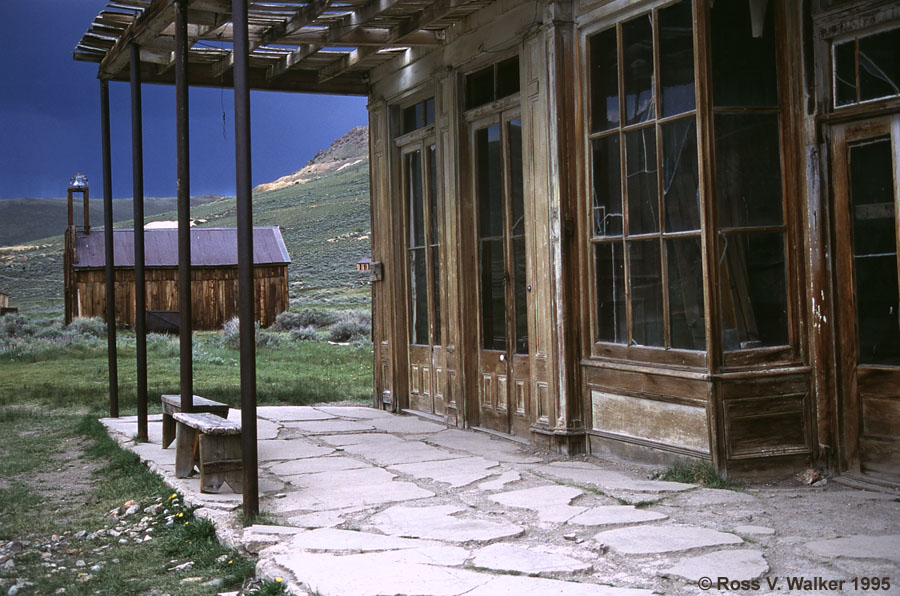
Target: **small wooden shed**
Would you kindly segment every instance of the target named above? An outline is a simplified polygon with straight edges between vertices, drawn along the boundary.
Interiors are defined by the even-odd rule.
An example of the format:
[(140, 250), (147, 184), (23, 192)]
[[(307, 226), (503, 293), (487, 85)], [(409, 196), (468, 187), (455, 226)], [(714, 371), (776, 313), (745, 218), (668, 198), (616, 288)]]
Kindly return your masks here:
[[(196, 228), (191, 230), (192, 321), (195, 329), (217, 329), (238, 313), (237, 236), (235, 228)], [(104, 268), (105, 264), (103, 234), (98, 231), (90, 233), (78, 229), (68, 251), (65, 296), (65, 310), (67, 323), (76, 317), (104, 317), (106, 305)], [(288, 310), (288, 265), (290, 261), (279, 227), (254, 227), (255, 317), (262, 326), (269, 326), (280, 313)], [(178, 311), (177, 281), (177, 229), (145, 229), (146, 311)], [(116, 319), (119, 324), (130, 326), (135, 324), (134, 271), (134, 232), (130, 229), (115, 229), (114, 234), (114, 257), (116, 285)]]

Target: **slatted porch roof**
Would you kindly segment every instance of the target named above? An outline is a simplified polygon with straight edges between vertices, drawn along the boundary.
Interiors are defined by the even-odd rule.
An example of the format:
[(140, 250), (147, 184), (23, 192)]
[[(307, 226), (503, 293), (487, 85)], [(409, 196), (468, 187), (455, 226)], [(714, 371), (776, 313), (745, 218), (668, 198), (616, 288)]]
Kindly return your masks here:
[[(252, 89), (366, 95), (368, 91), (368, 72), (413, 46), (439, 46), (446, 38), (447, 29), (494, 0), (250, 0), (249, 5), (250, 67), (249, 82)], [(174, 0), (112, 0), (95, 18), (74, 51), (74, 59), (99, 63), (99, 78), (113, 80), (129, 80), (129, 44), (134, 43), (140, 47), (142, 82), (174, 84), (174, 29), (175, 13)], [(189, 68), (190, 85), (231, 87), (234, 58), (230, 0), (188, 0)]]

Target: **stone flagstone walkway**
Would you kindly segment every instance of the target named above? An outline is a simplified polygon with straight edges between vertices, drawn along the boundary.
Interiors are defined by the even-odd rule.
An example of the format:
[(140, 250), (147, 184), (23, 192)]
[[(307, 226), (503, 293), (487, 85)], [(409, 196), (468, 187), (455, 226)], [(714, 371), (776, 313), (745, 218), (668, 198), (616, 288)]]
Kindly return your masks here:
[[(258, 572), (263, 577), (282, 577), (292, 591), (327, 596), (503, 596), (622, 596), (699, 594), (710, 577), (710, 593), (792, 594), (900, 594), (900, 495), (851, 489), (832, 483), (821, 489), (792, 483), (730, 491), (649, 479), (651, 470), (588, 457), (566, 458), (539, 452), (514, 442), (364, 407), (336, 406), (300, 407), (258, 407), (261, 510), (281, 525), (239, 526), (240, 497), (225, 487), (221, 495), (200, 494), (198, 478), (174, 479), (174, 446), (162, 451), (160, 416), (150, 417), (150, 443), (135, 444), (136, 418), (103, 419), (112, 437), (135, 452), (195, 506), (199, 515), (215, 521), (221, 540), (259, 557)], [(853, 578), (890, 578), (890, 588), (874, 592), (854, 591)], [(839, 590), (815, 589), (815, 578), (843, 583)]]

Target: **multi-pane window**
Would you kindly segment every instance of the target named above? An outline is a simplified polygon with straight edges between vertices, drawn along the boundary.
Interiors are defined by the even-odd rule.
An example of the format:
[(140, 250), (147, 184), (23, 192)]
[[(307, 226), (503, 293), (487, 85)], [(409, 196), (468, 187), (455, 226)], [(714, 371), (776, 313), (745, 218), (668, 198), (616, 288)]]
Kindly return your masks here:
[(785, 222), (780, 148), (781, 120), (776, 53), (775, 6), (770, 6), (763, 18), (754, 23), (745, 7), (733, 2), (717, 2), (710, 10), (715, 171), (715, 195), (717, 242), (716, 252), (723, 347), (727, 351), (789, 344), (788, 300), (786, 282)]
[(701, 351), (706, 349), (702, 263), (692, 8), (689, 0), (649, 12), (589, 37), (590, 82), (591, 214), (591, 231), (596, 287), (596, 341)]
[[(437, 186), (436, 159), (436, 147), (427, 134), (417, 136), (406, 144), (402, 150), (403, 184), (407, 215), (407, 253), (409, 280), (410, 343), (421, 345), (441, 345), (441, 333), (439, 214), (439, 195)], [(429, 98), (404, 109), (402, 113), (402, 129), (405, 134), (412, 133), (434, 123), (434, 99)]]

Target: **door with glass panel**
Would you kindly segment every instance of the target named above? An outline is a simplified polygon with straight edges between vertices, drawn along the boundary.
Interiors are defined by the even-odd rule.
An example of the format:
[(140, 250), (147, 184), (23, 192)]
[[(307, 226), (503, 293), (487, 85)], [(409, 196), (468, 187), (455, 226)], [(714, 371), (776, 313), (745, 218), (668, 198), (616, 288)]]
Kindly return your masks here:
[(473, 158), (475, 227), (479, 269), (477, 278), (478, 294), (479, 368), (478, 382), (479, 424), (484, 427), (506, 433), (524, 436), (529, 432), (529, 376), (525, 220), (523, 188), (522, 133), (521, 119), (516, 112), (507, 112), (473, 123), (471, 141)]
[(436, 148), (433, 142), (427, 139), (404, 146), (402, 156), (405, 201), (407, 213), (407, 250), (408, 318), (410, 394), (410, 408), (427, 413), (444, 414), (442, 349), (441, 344), (440, 256), (439, 229), (440, 212), (436, 170)]
[(898, 231), (900, 227), (900, 115), (835, 127), (833, 140), (838, 298), (844, 421), (844, 444), (850, 471), (893, 482), (900, 482), (900, 293), (898, 289)]

